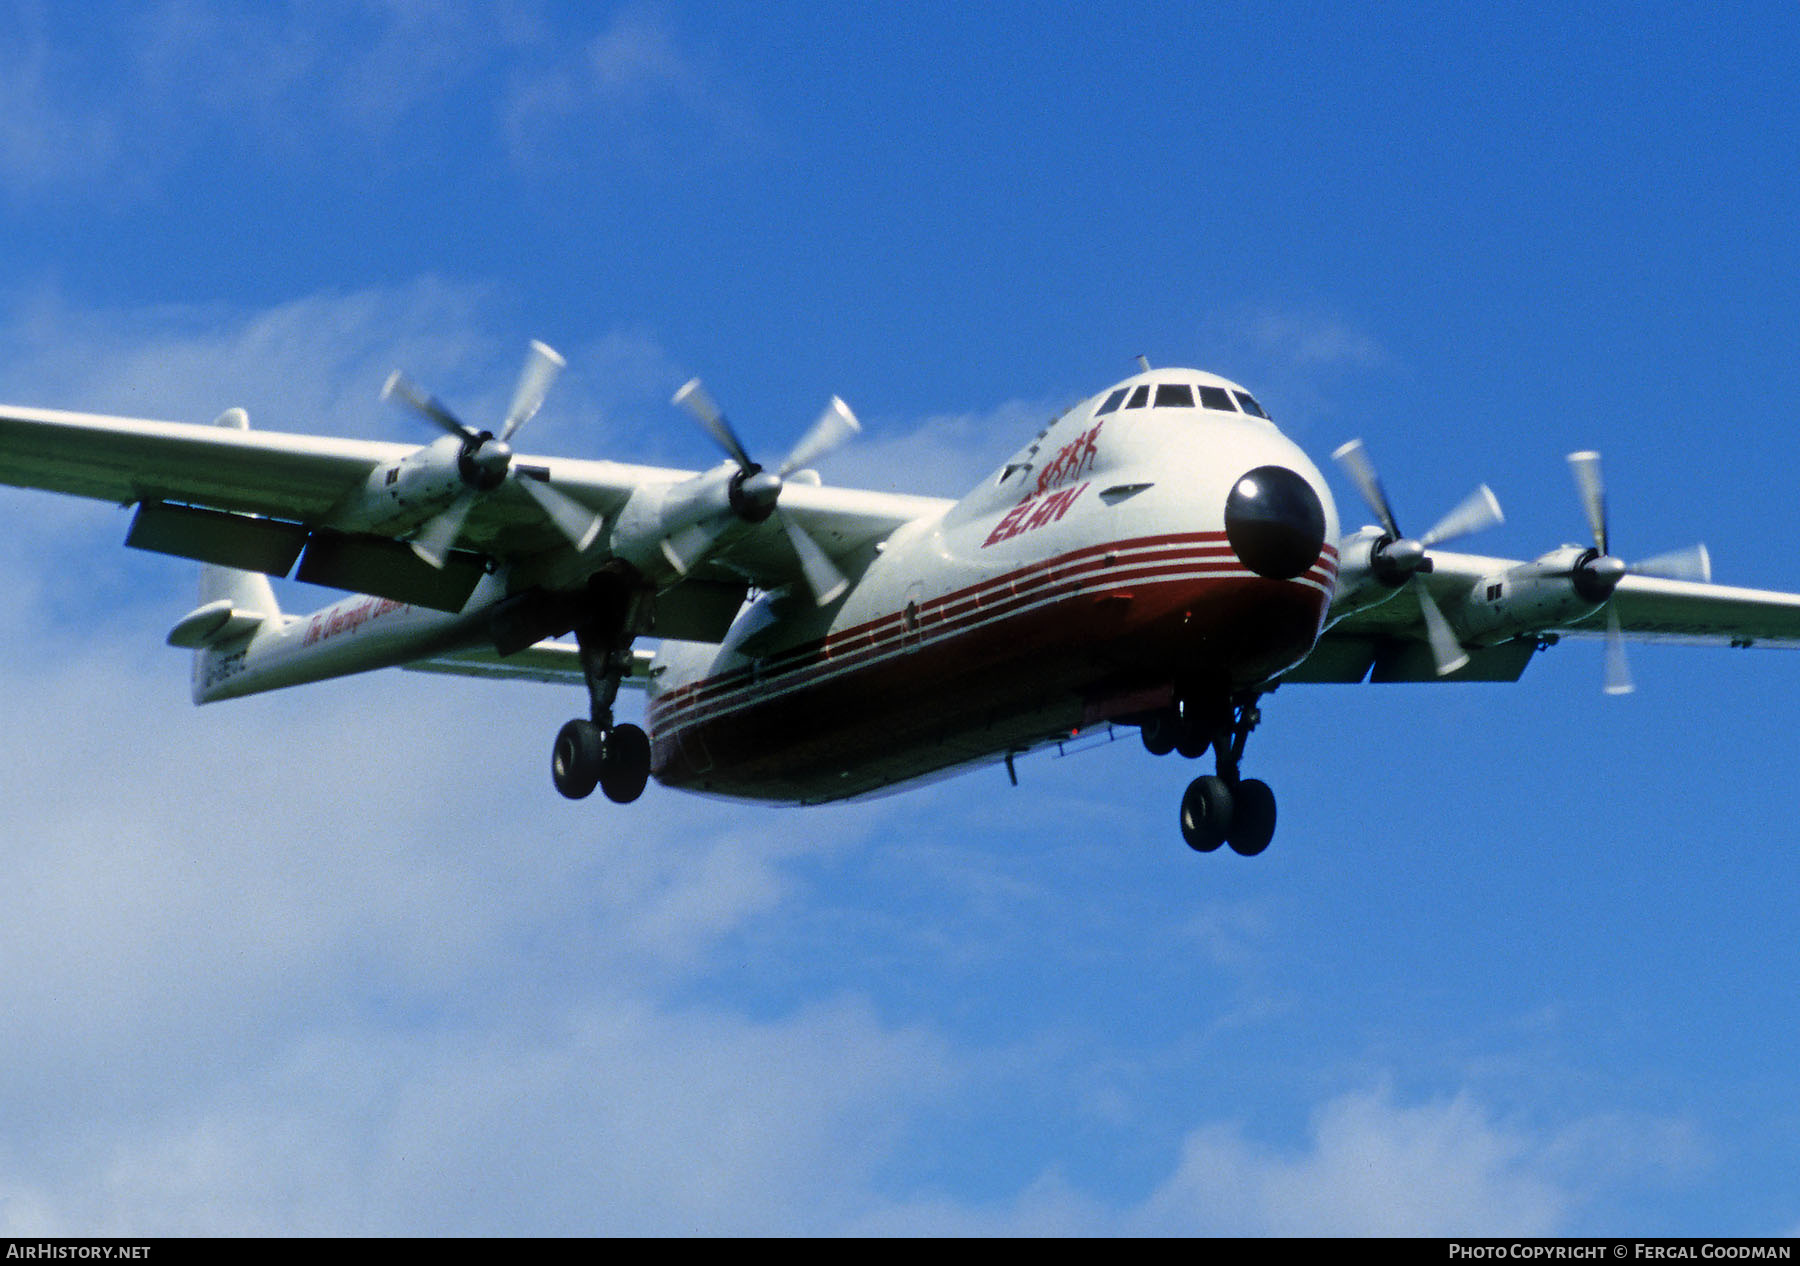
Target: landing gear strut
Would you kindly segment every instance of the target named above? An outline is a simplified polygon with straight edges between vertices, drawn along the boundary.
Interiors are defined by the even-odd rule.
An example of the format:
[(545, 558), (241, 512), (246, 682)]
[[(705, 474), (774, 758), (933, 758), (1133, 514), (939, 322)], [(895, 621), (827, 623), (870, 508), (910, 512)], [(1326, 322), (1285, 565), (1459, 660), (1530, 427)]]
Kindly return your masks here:
[(1182, 797), (1179, 821), (1185, 843), (1198, 852), (1214, 852), (1223, 844), (1242, 856), (1255, 856), (1269, 847), (1276, 825), (1276, 799), (1267, 784), (1257, 779), (1241, 779), (1239, 767), (1249, 734), (1261, 720), (1255, 692), (1233, 700), (1222, 712), (1214, 712), (1215, 724), (1209, 733), (1204, 720), (1206, 713), (1185, 698), (1172, 709), (1146, 721), (1142, 731), (1146, 748), (1159, 755), (1177, 749), (1184, 755), (1202, 755), (1209, 745), (1214, 750), (1217, 774), (1194, 779)]
[(552, 775), (556, 788), (565, 798), (584, 799), (598, 785), (608, 799), (620, 804), (637, 800), (647, 785), (650, 767), (650, 744), (644, 731), (633, 723), (614, 724), (612, 708), (625, 675), (630, 671), (632, 656), (625, 609), (615, 612), (609, 611), (576, 627), (575, 632), (589, 695), (591, 720), (573, 719), (564, 725), (556, 738), (552, 755)]

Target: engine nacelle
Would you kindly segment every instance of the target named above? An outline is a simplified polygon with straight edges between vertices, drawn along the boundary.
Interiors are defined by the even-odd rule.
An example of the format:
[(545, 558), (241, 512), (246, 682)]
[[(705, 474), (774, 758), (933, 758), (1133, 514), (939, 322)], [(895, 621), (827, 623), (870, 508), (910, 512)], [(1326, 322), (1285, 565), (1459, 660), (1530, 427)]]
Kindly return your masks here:
[[(1378, 528), (1366, 527), (1340, 540), (1336, 588), (1330, 614), (1332, 622), (1387, 601), (1397, 593), (1408, 577), (1388, 565), (1382, 554), (1383, 549), (1392, 544), (1392, 538)], [(1418, 570), (1429, 571), (1429, 559)]]
[(1610, 589), (1602, 593), (1583, 581), (1588, 575), (1583, 569), (1599, 552), (1578, 546), (1564, 546), (1534, 560), (1481, 579), (1470, 591), (1465, 601), (1447, 614), (1462, 641), (1474, 645), (1491, 645), (1574, 623), (1598, 609), (1610, 595)]
[(743, 516), (738, 508), (744, 476), (736, 466), (727, 463), (680, 483), (638, 487), (631, 495), (612, 526), (611, 551), (650, 579), (669, 580), (682, 575), (754, 521)]
[(383, 465), (372, 472), (365, 484), (341, 501), (327, 521), (329, 526), (348, 533), (370, 533), (399, 538), (445, 509), (471, 485), (460, 439), (447, 435), (393, 463)]

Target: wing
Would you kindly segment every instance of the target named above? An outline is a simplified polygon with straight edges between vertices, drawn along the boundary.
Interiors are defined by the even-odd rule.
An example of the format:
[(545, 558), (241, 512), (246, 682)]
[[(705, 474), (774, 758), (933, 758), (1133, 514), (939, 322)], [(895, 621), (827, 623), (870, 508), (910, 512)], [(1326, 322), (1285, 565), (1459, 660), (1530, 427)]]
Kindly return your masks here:
[[(1732, 646), (1800, 647), (1800, 594), (1633, 576), (1623, 579), (1612, 601), (1624, 633), (1637, 640)], [(1596, 613), (1561, 630), (1576, 636), (1605, 636), (1605, 613)]]
[[(274, 575), (287, 575), (298, 561), (297, 579), (458, 611), (489, 560), (515, 568), (531, 583), (575, 585), (612, 556), (606, 531), (586, 551), (576, 547), (520, 482), (527, 478), (548, 486), (563, 503), (612, 525), (633, 495), (697, 479), (696, 472), (610, 462), (516, 455), (511, 479), (467, 505), (446, 567), (429, 567), (401, 543), (461, 493), (453, 484), (417, 513), (376, 518), (382, 474), (400, 471), (429, 450), (399, 444), (248, 430), (241, 414), (207, 425), (0, 406), (0, 482), (140, 507), (128, 544)], [(795, 484), (784, 489), (781, 507), (833, 558), (852, 557), (915, 517), (943, 507), (936, 499)], [(694, 571), (689, 580), (776, 589), (803, 574), (786, 532), (767, 522), (747, 529)], [(443, 459), (454, 474), (454, 445)]]
[[(557, 684), (583, 685), (586, 679), (581, 663), (579, 646), (572, 642), (546, 640), (503, 658), (491, 647), (481, 646), (404, 664), (406, 670), (496, 680), (523, 680)], [(621, 684), (641, 688), (648, 682), (654, 654), (650, 650), (634, 650), (631, 669)]]
[(1800, 594), (1628, 575), (1620, 582), (1609, 603), (1598, 608), (1572, 597), (1561, 611), (1541, 593), (1539, 609), (1527, 605), (1512, 583), (1545, 566), (1521, 560), (1433, 551), (1433, 572), (1418, 578), (1460, 633), (1477, 632), (1463, 639), (1471, 661), (1460, 670), (1441, 676), (1436, 671), (1419, 602), (1402, 589), (1377, 605), (1356, 610), (1330, 625), (1310, 657), (1282, 679), (1291, 682), (1359, 682), (1516, 681), (1537, 649), (1561, 636), (1606, 637), (1610, 610), (1626, 638), (1719, 645), (1800, 647)]
[(365, 481), (372, 471), (413, 451), (404, 445), (249, 431), (233, 428), (0, 406), (0, 482), (130, 505), (146, 501), (172, 501), (307, 522), (320, 522), (347, 490)]

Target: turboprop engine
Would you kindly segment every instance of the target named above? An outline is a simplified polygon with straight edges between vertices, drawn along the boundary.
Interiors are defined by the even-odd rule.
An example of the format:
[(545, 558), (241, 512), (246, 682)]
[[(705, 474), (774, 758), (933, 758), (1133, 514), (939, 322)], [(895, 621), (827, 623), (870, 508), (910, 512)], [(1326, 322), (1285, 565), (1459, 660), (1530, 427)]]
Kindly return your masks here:
[(1569, 625), (1605, 608), (1606, 662), (1604, 688), (1608, 694), (1628, 693), (1634, 688), (1626, 658), (1618, 614), (1611, 604), (1616, 589), (1627, 576), (1702, 582), (1710, 580), (1710, 559), (1704, 544), (1630, 563), (1611, 554), (1599, 453), (1585, 450), (1568, 457), (1594, 541), (1593, 546), (1565, 545), (1538, 558), (1482, 579), (1452, 615), (1458, 632), (1467, 642), (1492, 645), (1536, 630)]
[(545, 472), (513, 466), (512, 436), (539, 411), (549, 388), (565, 364), (562, 357), (546, 345), (533, 340), (500, 433), (476, 430), (459, 419), (447, 406), (396, 371), (386, 382), (382, 398), (403, 404), (446, 431), (447, 435), (372, 473), (367, 483), (336, 509), (331, 525), (341, 531), (372, 532), (398, 537), (413, 531), (408, 544), (418, 557), (435, 568), (443, 567), (470, 513), (481, 500), (502, 488), (510, 480), (578, 550), (585, 550), (601, 530), (600, 518), (544, 481)]
[(647, 576), (684, 576), (747, 530), (774, 517), (785, 533), (816, 603), (822, 606), (836, 599), (850, 583), (822, 548), (795, 519), (780, 512), (779, 501), (786, 484), (819, 482), (807, 467), (861, 430), (849, 407), (836, 396), (774, 472), (752, 460), (731, 425), (697, 378), (677, 391), (673, 401), (688, 410), (732, 460), (679, 483), (642, 487), (629, 498), (612, 529), (611, 550)]

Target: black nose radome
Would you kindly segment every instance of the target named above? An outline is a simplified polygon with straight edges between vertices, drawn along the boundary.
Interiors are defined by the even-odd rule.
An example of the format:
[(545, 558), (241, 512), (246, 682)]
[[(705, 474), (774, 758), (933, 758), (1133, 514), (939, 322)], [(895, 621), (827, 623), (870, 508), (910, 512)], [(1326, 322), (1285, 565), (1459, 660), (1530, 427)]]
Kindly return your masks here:
[(1225, 510), (1225, 523), (1228, 540), (1240, 560), (1256, 574), (1275, 579), (1290, 579), (1305, 573), (1318, 559), (1324, 542), (1325, 520), (1322, 504), (1312, 486), (1295, 471), (1270, 464), (1251, 470), (1239, 478), (1228, 497)]

